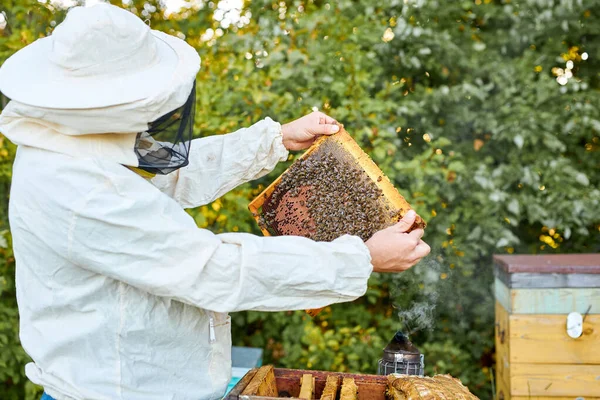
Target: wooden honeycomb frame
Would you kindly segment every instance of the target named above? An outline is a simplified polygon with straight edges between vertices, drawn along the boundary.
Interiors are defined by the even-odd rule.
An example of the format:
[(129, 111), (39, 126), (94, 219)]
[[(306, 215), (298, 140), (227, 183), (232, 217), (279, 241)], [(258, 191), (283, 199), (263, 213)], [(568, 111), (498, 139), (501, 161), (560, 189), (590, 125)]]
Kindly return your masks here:
[[(400, 220), (411, 208), (410, 205), (394, 186), (389, 179), (373, 161), (360, 147), (344, 128), (343, 125), (340, 125), (340, 131), (333, 135), (320, 137), (314, 143), (299, 159), (306, 159), (322, 145), (326, 141), (334, 141), (342, 147), (357, 163), (365, 172), (377, 187), (382, 190), (382, 194), (392, 207), (400, 210), (400, 214), (394, 219)], [(254, 199), (249, 203), (248, 208), (257, 222), (259, 222), (261, 208), (267, 199), (269, 198), (281, 181), (284, 174), (288, 173), (289, 167), (273, 182)], [(426, 223), (418, 214), (415, 221), (410, 230), (426, 227)], [(260, 229), (265, 236), (271, 236), (269, 231), (263, 226), (259, 225)], [(320, 309), (315, 310), (306, 310), (313, 317), (319, 313)]]

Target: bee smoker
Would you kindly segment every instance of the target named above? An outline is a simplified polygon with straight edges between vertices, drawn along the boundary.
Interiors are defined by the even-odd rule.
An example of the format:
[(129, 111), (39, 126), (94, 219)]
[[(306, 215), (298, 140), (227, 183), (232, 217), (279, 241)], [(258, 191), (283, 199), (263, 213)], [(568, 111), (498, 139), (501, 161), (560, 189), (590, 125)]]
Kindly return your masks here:
[(378, 375), (388, 375), (393, 373), (422, 376), (424, 375), (424, 357), (417, 348), (413, 345), (405, 334), (399, 330), (383, 350), (383, 357), (378, 362)]

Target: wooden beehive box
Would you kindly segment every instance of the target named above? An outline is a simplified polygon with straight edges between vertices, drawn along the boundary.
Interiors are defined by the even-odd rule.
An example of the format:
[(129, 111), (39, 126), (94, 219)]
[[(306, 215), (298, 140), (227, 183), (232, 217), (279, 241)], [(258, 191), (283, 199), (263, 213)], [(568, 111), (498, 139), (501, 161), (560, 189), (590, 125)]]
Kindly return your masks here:
[(386, 376), (305, 370), (283, 369), (274, 368), (271, 364), (249, 371), (238, 383), (224, 399), (229, 400), (274, 400), (278, 399), (331, 400), (431, 400), (479, 400), (460, 381), (448, 375), (437, 375), (433, 377), (423, 377), (393, 374)]
[[(579, 254), (575, 255), (511, 255), (495, 256), (496, 334), (495, 332), (497, 400), (562, 400), (571, 399), (600, 400), (600, 254)], [(582, 335), (573, 339), (567, 332), (567, 317), (572, 311), (583, 315)]]
[(267, 396), (247, 395), (243, 394), (245, 390), (259, 369), (252, 370), (245, 376), (244, 376), (225, 398), (227, 400), (266, 400), (290, 398), (297, 399), (300, 393), (300, 387), (301, 377), (305, 374), (310, 373), (315, 379), (315, 385), (314, 398), (319, 399), (325, 386), (326, 381), (328, 376), (332, 375), (339, 376), (340, 380), (345, 377), (352, 377), (358, 387), (358, 399), (363, 400), (386, 400), (385, 393), (387, 386), (387, 377), (378, 375), (355, 374), (319, 371), (312, 371), (274, 368), (273, 371), (275, 376), (277, 396)]

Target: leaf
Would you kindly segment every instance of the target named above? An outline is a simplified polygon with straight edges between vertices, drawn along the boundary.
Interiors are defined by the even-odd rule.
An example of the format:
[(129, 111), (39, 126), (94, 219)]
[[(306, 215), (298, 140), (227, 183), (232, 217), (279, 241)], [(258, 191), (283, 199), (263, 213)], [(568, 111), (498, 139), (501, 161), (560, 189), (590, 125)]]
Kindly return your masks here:
[(513, 234), (510, 230), (506, 229), (502, 229), (501, 233), (502, 235), (496, 244), (496, 247), (505, 247), (511, 245), (518, 244), (519, 242), (519, 238)]
[(496, 244), (496, 247), (504, 247), (509, 245), (510, 243), (510, 241), (506, 238), (500, 238)]
[(452, 171), (454, 171), (458, 173), (463, 172), (466, 170), (465, 164), (461, 161), (460, 161), (456, 160), (458, 161), (453, 161), (448, 164), (448, 169)]
[(467, 240), (478, 240), (480, 237), (482, 233), (482, 229), (481, 226), (476, 226), (471, 233), (467, 236)]
[(508, 203), (507, 208), (507, 209), (515, 215), (518, 216), (520, 213), (520, 209), (518, 200), (514, 199), (513, 199)]
[(564, 152), (566, 149), (566, 145), (560, 140), (556, 137), (550, 134), (546, 134), (548, 135), (545, 135), (543, 141), (544, 143), (549, 149), (554, 150), (558, 152)]
[(579, 183), (584, 186), (589, 186), (590, 182), (588, 177), (583, 173), (576, 173), (575, 178), (575, 180)]
[(482, 42), (477, 42), (473, 44), (473, 49), (476, 51), (480, 52), (486, 49), (486, 44)]
[(523, 137), (520, 135), (516, 135), (513, 139), (514, 142), (520, 150), (523, 147), (524, 141)]
[(288, 55), (289, 63), (294, 64), (301, 62), (305, 62), (307, 60), (307, 56), (304, 54), (299, 50), (296, 49), (289, 52)]

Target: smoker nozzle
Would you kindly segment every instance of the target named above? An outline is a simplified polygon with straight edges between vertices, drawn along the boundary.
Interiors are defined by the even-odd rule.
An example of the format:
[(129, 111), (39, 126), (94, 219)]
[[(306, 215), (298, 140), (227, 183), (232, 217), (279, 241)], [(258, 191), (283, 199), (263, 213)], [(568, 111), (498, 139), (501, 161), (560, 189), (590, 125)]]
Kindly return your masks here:
[(419, 350), (413, 345), (405, 334), (400, 331), (398, 331), (386, 346), (383, 351), (383, 360), (391, 362), (420, 362), (421, 354)]

